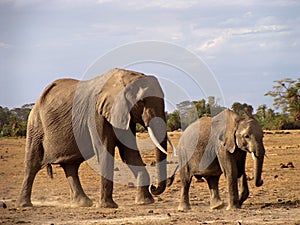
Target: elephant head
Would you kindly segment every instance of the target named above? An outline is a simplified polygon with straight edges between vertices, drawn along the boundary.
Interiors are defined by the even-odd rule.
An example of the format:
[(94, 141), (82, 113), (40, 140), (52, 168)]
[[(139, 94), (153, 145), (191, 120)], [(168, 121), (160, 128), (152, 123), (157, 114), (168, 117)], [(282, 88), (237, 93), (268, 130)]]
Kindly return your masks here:
[(254, 161), (254, 175), (255, 185), (258, 187), (262, 185), (263, 181), (261, 178), (265, 152), (265, 149), (263, 143), (263, 132), (258, 122), (254, 119), (252, 115), (248, 114), (246, 118), (243, 118), (235, 113), (227, 109), (226, 124), (226, 129), (224, 141), (224, 146), (230, 153), (234, 153), (238, 149), (251, 153), (252, 157)]
[[(98, 96), (97, 103), (97, 110), (99, 114), (104, 116), (108, 122), (112, 125), (115, 130), (125, 130), (129, 131), (130, 135), (135, 135), (135, 124), (139, 123), (147, 129), (150, 137), (156, 147), (156, 157), (158, 173), (158, 178), (159, 182), (158, 187), (152, 185), (150, 188), (151, 193), (155, 195), (159, 195), (165, 190), (166, 184), (166, 180), (167, 170), (166, 172), (167, 137), (166, 122), (164, 102), (164, 95), (157, 79), (153, 76), (147, 76), (133, 71), (114, 69), (111, 76), (106, 82)], [(119, 137), (120, 141), (126, 142), (125, 138)]]

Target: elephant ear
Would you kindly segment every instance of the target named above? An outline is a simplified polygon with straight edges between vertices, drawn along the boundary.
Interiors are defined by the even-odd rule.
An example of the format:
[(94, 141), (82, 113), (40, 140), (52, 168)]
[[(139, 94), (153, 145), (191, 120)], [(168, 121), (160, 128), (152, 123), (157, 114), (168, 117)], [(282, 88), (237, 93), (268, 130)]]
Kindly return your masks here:
[(221, 145), (223, 144), (224, 140), (226, 125), (226, 117), (227, 115), (226, 110), (225, 110), (212, 118), (211, 124), (211, 128), (209, 140), (205, 151), (217, 154), (220, 149)]
[(226, 150), (230, 152), (230, 153), (234, 153), (235, 150), (237, 145), (236, 144), (236, 132), (240, 118), (241, 117), (237, 114), (229, 110), (226, 110), (226, 125), (223, 144)]
[(107, 81), (99, 94), (97, 104), (97, 109), (99, 114), (103, 115), (112, 126), (116, 128), (123, 129), (128, 129), (130, 121), (130, 112), (133, 106), (140, 100), (148, 96), (154, 95), (161, 90), (156, 78), (132, 71), (119, 69), (115, 69), (115, 71), (111, 77)]

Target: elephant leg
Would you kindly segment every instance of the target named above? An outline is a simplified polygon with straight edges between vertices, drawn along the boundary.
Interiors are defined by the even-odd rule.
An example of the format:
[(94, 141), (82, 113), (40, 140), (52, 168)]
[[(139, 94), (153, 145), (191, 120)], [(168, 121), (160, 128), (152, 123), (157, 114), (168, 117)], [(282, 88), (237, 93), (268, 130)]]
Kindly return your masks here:
[(186, 166), (180, 171), (181, 183), (181, 197), (180, 202), (178, 208), (179, 211), (184, 211), (189, 210), (191, 209), (189, 197), (189, 191), (192, 178), (189, 174), (187, 167)]
[(242, 206), (243, 202), (248, 198), (249, 194), (248, 182), (247, 181), (246, 174), (244, 173), (239, 179), (239, 205)]
[(79, 179), (78, 173), (78, 169), (80, 165), (75, 163), (73, 164), (61, 164), (62, 168), (63, 167), (65, 174), (70, 186), (71, 193), (71, 197), (72, 205), (75, 206), (84, 207), (88, 207), (92, 206), (93, 203), (92, 202), (87, 196), (84, 192)]
[(222, 200), (220, 199), (219, 192), (219, 187), (218, 187), (220, 176), (208, 176), (210, 177), (206, 177), (206, 178), (208, 185), (210, 193), (210, 208), (212, 209), (216, 209), (221, 208), (224, 204)]
[(131, 149), (121, 144), (119, 146), (120, 155), (122, 159), (122, 161), (126, 163), (134, 175), (137, 180), (137, 192), (135, 200), (136, 205), (137, 204), (150, 204), (154, 202), (154, 200), (152, 196), (149, 191), (150, 177), (145, 167), (145, 165), (143, 161), (139, 152), (139, 151)]
[(30, 162), (27, 162), (26, 164), (25, 174), (22, 185), (21, 192), (20, 196), (16, 204), (16, 206), (21, 207), (31, 207), (33, 206), (31, 200), (32, 189), (33, 183), (37, 173), (41, 168), (42, 167), (34, 167), (30, 165)]
[(33, 206), (31, 200), (32, 189), (33, 183), (37, 173), (42, 168), (41, 161), (42, 163), (42, 158), (43, 156), (39, 153), (43, 151), (43, 147), (39, 140), (35, 141), (32, 138), (28, 137), (26, 145), (25, 164), (25, 173), (22, 185), (20, 196), (16, 204), (16, 206), (21, 207), (31, 207)]
[(113, 187), (114, 167), (114, 151), (115, 153), (114, 147), (111, 147), (111, 154), (110, 151), (103, 150), (100, 154), (100, 175), (101, 173), (100, 180), (100, 207), (105, 208), (118, 208), (118, 205), (114, 202), (113, 197)]
[(245, 171), (246, 158), (247, 152), (242, 152), (241, 151), (240, 156), (237, 161), (238, 173), (238, 181), (239, 199), (239, 205), (242, 206), (243, 202), (247, 199), (249, 195), (249, 191), (247, 179)]

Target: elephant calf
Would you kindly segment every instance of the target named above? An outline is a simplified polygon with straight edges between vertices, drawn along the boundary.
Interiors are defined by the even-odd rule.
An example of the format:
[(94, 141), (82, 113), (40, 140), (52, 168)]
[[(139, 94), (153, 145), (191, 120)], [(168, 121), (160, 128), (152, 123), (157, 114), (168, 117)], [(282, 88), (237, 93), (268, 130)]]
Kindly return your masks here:
[(213, 118), (203, 117), (189, 126), (184, 132), (180, 140), (178, 147), (180, 168), (181, 186), (181, 198), (178, 210), (182, 211), (190, 209), (189, 190), (192, 177), (205, 178), (208, 184), (210, 195), (210, 205), (211, 209), (219, 208), (224, 205), (219, 196), (218, 183), (221, 175), (223, 172), (227, 180), (228, 196), (228, 205), (227, 209), (240, 208), (242, 204), (247, 198), (249, 194), (245, 171), (246, 154), (248, 152), (252, 154), (254, 161), (254, 178), (256, 186), (261, 186), (263, 183), (261, 176), (265, 152), (263, 141), (263, 132), (258, 122), (249, 114), (247, 118), (243, 118), (237, 114), (229, 110), (225, 110)]

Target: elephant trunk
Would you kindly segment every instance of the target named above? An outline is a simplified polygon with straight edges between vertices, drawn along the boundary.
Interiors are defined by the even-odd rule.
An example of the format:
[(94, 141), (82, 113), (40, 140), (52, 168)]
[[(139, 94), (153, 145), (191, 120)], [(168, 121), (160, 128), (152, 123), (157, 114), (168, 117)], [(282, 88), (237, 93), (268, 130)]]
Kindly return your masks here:
[(263, 151), (260, 152), (260, 154), (256, 154), (252, 153), (252, 155), (254, 159), (254, 179), (256, 187), (259, 187), (263, 185), (263, 180), (261, 178), (262, 171), (263, 167), (264, 157), (265, 151), (263, 146), (262, 149)]

